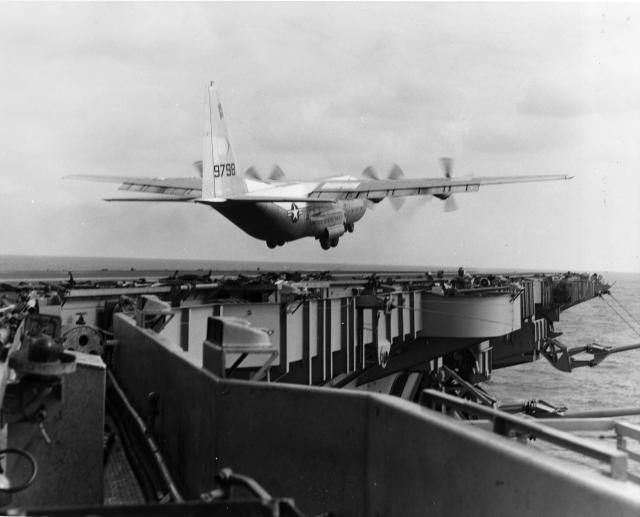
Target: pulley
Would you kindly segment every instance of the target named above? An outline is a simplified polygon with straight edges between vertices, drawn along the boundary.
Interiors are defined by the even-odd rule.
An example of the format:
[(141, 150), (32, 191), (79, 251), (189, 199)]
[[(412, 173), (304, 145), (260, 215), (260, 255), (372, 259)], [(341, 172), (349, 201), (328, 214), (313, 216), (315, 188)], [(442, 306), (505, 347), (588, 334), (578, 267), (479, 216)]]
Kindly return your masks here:
[(89, 354), (102, 355), (104, 351), (104, 338), (101, 331), (89, 325), (78, 325), (65, 332), (63, 336), (64, 340), (63, 345), (65, 349)]

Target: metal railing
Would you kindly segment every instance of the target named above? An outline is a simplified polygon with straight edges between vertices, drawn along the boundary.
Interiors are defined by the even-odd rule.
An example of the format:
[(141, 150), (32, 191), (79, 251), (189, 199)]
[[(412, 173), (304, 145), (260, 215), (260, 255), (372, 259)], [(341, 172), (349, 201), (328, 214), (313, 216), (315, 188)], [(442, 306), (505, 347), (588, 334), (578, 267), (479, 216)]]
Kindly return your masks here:
[[(611, 478), (623, 481), (628, 480), (627, 465), (630, 453), (619, 446), (620, 450), (581, 438), (540, 423), (474, 403), (448, 394), (433, 390), (423, 390), (420, 400), (421, 405), (432, 408), (436, 406), (446, 407), (458, 412), (489, 420), (492, 424), (491, 431), (506, 437), (513, 435), (525, 435), (534, 437), (575, 452), (603, 462), (609, 465)], [(623, 430), (636, 439), (640, 439), (640, 427), (622, 425)]]

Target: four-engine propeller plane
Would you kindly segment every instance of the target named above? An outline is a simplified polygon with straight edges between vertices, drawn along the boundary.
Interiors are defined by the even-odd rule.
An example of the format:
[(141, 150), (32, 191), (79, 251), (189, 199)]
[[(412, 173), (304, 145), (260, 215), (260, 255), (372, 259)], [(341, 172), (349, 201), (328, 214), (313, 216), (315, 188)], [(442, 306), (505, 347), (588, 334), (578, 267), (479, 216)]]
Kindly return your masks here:
[(400, 168), (395, 165), (387, 179), (381, 180), (369, 166), (360, 177), (342, 176), (315, 181), (288, 181), (277, 165), (267, 181), (262, 180), (253, 167), (240, 175), (228, 136), (223, 110), (213, 82), (207, 85), (205, 107), (205, 130), (202, 162), (193, 163), (200, 171), (200, 177), (185, 178), (157, 178), (73, 175), (66, 178), (121, 183), (120, 190), (157, 195), (131, 198), (110, 198), (105, 201), (148, 201), (193, 202), (210, 206), (254, 238), (266, 241), (268, 247), (273, 248), (303, 237), (315, 237), (324, 249), (337, 246), (339, 239), (347, 232), (353, 232), (355, 223), (365, 215), (368, 204), (379, 202), (388, 196), (397, 208), (405, 196), (433, 196), (446, 201), (445, 210), (456, 209), (452, 194), (462, 192), (477, 192), (481, 185), (488, 185), (570, 179), (564, 175), (543, 175), (452, 179), (451, 174), (451, 159), (442, 159), (445, 173), (444, 178), (405, 178)]

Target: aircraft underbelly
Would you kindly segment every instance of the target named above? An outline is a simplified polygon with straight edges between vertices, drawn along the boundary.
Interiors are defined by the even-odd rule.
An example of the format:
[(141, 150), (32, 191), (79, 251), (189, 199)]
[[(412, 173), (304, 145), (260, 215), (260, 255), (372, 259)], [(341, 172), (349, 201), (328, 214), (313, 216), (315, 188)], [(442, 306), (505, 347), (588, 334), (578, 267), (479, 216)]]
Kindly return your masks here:
[(225, 217), (252, 237), (267, 241), (291, 241), (307, 236), (315, 235), (313, 227), (307, 223), (304, 217), (304, 209), (286, 210), (273, 203), (244, 203), (240, 204), (227, 204), (214, 207)]

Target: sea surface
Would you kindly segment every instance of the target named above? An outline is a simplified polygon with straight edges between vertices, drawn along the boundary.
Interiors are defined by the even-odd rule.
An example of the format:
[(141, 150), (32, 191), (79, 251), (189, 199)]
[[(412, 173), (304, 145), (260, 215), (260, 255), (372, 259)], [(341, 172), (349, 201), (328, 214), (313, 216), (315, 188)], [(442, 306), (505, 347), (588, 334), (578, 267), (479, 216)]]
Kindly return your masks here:
[[(351, 271), (373, 271), (383, 269), (399, 271), (434, 271), (443, 270), (448, 273), (455, 273), (459, 267), (443, 267), (435, 265), (398, 266), (366, 264), (316, 262), (231, 261), (197, 259), (145, 258), (56, 256), (5, 255), (0, 255), (0, 278), (35, 277), (42, 277), (44, 272), (54, 276), (65, 276), (69, 270), (79, 279), (83, 272), (92, 275), (96, 272), (108, 273), (127, 271), (143, 272), (148, 271), (161, 271), (172, 272), (178, 269), (182, 271), (209, 270), (254, 272), (258, 270), (263, 271), (319, 271), (328, 270)], [(488, 273), (497, 272), (508, 273), (503, 269), (483, 268), (476, 270)], [(520, 273), (530, 270), (510, 269), (509, 272)]]
[[(486, 389), (501, 400), (540, 399), (558, 406), (565, 406), (572, 411), (594, 410), (599, 408), (640, 407), (640, 349), (611, 355), (596, 367), (582, 367), (567, 373), (556, 370), (545, 358), (535, 362), (493, 371), (492, 380), (484, 384)], [(570, 348), (595, 343), (614, 347), (640, 343), (640, 274), (609, 273), (603, 275), (606, 281), (612, 284), (611, 295), (593, 299), (562, 312), (559, 322), (555, 324), (555, 330), (564, 333), (558, 339)]]
[[(569, 373), (558, 371), (545, 358), (535, 362), (494, 371), (491, 380), (482, 386), (500, 401), (543, 400), (556, 406), (564, 406), (570, 411), (591, 411), (601, 409), (628, 408), (640, 408), (640, 349), (611, 355), (596, 367), (580, 367)], [(640, 274), (611, 273), (603, 276), (610, 283), (614, 283), (610, 295), (593, 299), (562, 312), (559, 321), (554, 330), (564, 332), (558, 339), (570, 348), (595, 343), (615, 347), (640, 343)], [(531, 447), (605, 474), (609, 472), (608, 466), (585, 456), (546, 442), (536, 440), (527, 442)], [(615, 449), (616, 439), (614, 431), (574, 432), (576, 436), (603, 443)], [(640, 415), (612, 418), (640, 426)], [(640, 477), (640, 464), (631, 460), (628, 465), (628, 472)], [(639, 453), (638, 444), (630, 441), (629, 448)]]

